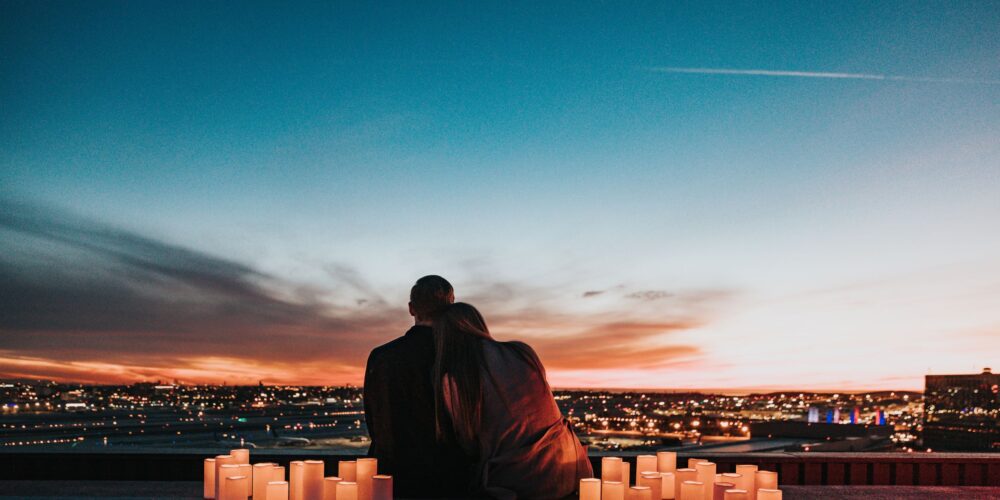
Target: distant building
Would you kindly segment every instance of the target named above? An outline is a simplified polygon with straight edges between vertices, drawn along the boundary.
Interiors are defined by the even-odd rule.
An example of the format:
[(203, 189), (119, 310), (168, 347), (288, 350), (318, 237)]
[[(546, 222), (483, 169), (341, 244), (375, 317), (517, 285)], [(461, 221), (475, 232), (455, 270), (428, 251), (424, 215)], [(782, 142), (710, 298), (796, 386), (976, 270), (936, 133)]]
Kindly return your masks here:
[(987, 367), (981, 374), (969, 375), (927, 375), (925, 381), (925, 407), (923, 432), (924, 446), (935, 450), (990, 451), (1000, 451), (1000, 374), (994, 374)]

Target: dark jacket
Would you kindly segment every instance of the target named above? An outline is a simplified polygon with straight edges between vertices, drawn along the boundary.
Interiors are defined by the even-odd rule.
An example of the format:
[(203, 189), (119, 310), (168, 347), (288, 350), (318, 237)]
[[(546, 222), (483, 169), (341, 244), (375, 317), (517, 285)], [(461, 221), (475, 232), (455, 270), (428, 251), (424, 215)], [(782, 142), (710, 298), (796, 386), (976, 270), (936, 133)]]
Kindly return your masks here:
[(371, 440), (369, 455), (378, 459), (378, 473), (392, 475), (395, 496), (410, 497), (460, 497), (470, 487), (472, 463), (464, 457), (457, 445), (439, 443), (436, 437), (434, 393), (432, 384), (434, 356), (433, 330), (429, 327), (417, 325), (411, 328), (405, 335), (374, 349), (368, 359), (364, 385), (364, 402), (367, 427)]

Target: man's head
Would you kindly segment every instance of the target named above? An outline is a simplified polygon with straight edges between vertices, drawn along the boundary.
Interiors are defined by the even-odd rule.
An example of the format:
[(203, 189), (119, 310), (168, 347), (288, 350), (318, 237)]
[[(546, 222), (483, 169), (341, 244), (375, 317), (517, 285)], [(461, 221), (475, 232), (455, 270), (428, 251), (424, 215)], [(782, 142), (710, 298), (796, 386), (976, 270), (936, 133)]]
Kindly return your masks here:
[(411, 289), (409, 307), (410, 313), (418, 324), (431, 322), (435, 316), (454, 302), (454, 293), (452, 285), (442, 277), (435, 275), (430, 275), (419, 278)]

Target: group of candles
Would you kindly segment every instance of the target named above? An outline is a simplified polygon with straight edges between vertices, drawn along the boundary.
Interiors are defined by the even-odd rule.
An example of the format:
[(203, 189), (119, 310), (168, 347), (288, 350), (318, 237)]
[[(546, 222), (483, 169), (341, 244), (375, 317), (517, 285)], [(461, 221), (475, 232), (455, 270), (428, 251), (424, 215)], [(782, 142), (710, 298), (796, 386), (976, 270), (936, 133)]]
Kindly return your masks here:
[(778, 477), (776, 472), (759, 470), (756, 465), (737, 465), (734, 473), (717, 473), (717, 464), (701, 459), (689, 459), (687, 468), (677, 469), (677, 453), (660, 451), (655, 455), (639, 455), (636, 461), (636, 486), (631, 485), (631, 464), (618, 457), (602, 457), (601, 478), (580, 479), (580, 500), (782, 500), (782, 492), (778, 489)]
[(272, 463), (250, 464), (249, 449), (234, 449), (228, 454), (204, 459), (203, 497), (207, 499), (224, 500), (245, 500), (251, 496), (256, 500), (391, 500), (393, 496), (392, 476), (377, 474), (377, 461), (374, 457), (338, 462), (338, 477), (324, 477), (325, 463), (321, 460), (292, 461), (289, 465), (289, 473), (286, 481), (286, 467)]

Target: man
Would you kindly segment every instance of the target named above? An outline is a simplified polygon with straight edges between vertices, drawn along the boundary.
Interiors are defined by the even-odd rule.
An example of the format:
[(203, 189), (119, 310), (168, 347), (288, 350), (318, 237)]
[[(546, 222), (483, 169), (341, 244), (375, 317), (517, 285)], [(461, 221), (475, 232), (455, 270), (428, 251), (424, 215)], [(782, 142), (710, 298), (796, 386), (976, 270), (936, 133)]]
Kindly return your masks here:
[(434, 393), (432, 379), (435, 350), (432, 326), (434, 317), (454, 302), (454, 292), (450, 282), (439, 276), (431, 275), (420, 278), (411, 289), (409, 309), (416, 323), (403, 336), (374, 349), (368, 359), (364, 385), (364, 401), (366, 421), (371, 441), (368, 455), (378, 459), (379, 473), (393, 475), (395, 495), (403, 497), (432, 497), (461, 496), (468, 486), (471, 462), (463, 457), (457, 445), (439, 442), (436, 436)]

